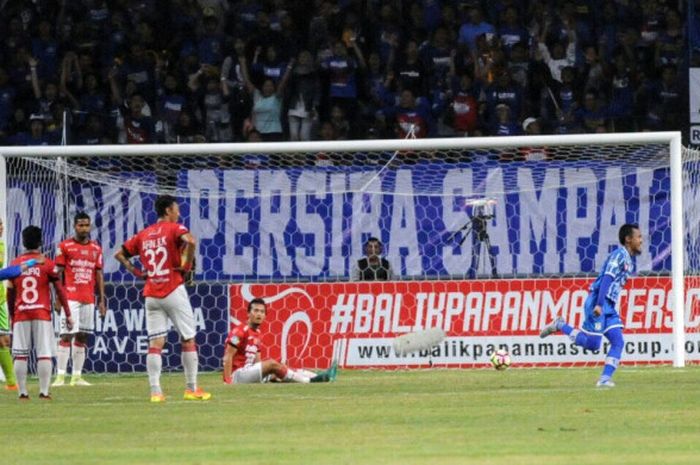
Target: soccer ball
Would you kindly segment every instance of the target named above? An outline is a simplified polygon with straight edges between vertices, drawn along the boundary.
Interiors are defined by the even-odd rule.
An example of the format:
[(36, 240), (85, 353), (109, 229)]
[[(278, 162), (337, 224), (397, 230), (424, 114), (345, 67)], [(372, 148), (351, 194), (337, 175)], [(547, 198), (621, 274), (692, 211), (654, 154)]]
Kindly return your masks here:
[(492, 354), (490, 358), (490, 362), (495, 369), (501, 371), (507, 369), (511, 364), (511, 358), (509, 354), (506, 350), (500, 349)]

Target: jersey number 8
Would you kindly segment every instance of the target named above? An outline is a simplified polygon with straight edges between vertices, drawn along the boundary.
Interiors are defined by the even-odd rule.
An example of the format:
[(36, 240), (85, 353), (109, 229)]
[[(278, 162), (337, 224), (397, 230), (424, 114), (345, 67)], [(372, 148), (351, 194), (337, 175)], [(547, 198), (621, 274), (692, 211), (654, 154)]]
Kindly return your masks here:
[(37, 302), (39, 297), (38, 284), (38, 280), (34, 277), (27, 277), (22, 280), (22, 290), (21, 299), (23, 303), (28, 304), (33, 304)]

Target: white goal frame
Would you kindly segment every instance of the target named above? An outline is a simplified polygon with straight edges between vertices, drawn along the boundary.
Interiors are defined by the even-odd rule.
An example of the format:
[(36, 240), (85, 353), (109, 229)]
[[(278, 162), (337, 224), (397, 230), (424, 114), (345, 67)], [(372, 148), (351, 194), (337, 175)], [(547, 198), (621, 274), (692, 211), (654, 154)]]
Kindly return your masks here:
[(65, 146), (0, 147), (0, 217), (7, 226), (7, 186), (6, 157), (48, 157), (52, 158), (82, 156), (136, 156), (145, 155), (150, 157), (201, 154), (209, 155), (222, 154), (230, 155), (243, 154), (327, 152), (479, 149), (492, 149), (528, 146), (620, 145), (629, 144), (665, 144), (669, 146), (670, 159), (672, 248), (672, 274), (673, 338), (674, 343), (673, 366), (682, 368), (685, 364), (684, 293), (684, 237), (682, 161), (681, 132), (648, 132), (638, 133), (560, 135), (463, 138), (372, 140), (317, 142), (226, 143), (216, 144), (113, 145)]

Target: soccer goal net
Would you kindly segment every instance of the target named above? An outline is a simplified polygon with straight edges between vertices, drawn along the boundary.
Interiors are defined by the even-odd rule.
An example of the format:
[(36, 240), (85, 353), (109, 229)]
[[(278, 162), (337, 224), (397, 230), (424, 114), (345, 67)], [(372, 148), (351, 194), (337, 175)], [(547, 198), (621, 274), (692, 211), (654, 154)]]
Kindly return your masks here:
[[(94, 225), (92, 236), (104, 247), (109, 313), (104, 320), (98, 319), (87, 368), (98, 372), (143, 370), (147, 343), (141, 284), (119, 267), (112, 255), (129, 236), (156, 220), (153, 204), (157, 194), (173, 194), (179, 199), (182, 219), (197, 239), (196, 280), (190, 291), (200, 332), (198, 339), (203, 369), (218, 369), (228, 325), (246, 319), (246, 303), (255, 297), (265, 297), (270, 304), (263, 332), (264, 355), (288, 361), (292, 366), (325, 367), (335, 357), (346, 367), (485, 366), (493, 349), (508, 349), (516, 366), (549, 366), (601, 364), (604, 356), (576, 348), (564, 335), (539, 340), (539, 329), (557, 314), (580, 326), (587, 289), (618, 242), (618, 230), (623, 223), (638, 223), (644, 237), (643, 253), (636, 258), (637, 275), (629, 280), (619, 304), (627, 335), (623, 363), (675, 363), (700, 360), (699, 312), (695, 297), (700, 254), (698, 235), (700, 168), (697, 152), (682, 152), (678, 133), (648, 133), (534, 137), (245, 144), (1, 148), (0, 153), (0, 213), (6, 224), (7, 253), (11, 259), (21, 251), (20, 230), (31, 223), (42, 227), (46, 252), (72, 233), (72, 218), (77, 211), (88, 212)], [(448, 336), (430, 351), (401, 355), (392, 350), (391, 340), (403, 334), (439, 326)], [(178, 366), (177, 337), (172, 334), (165, 366)], [(360, 261), (369, 252), (381, 255), (380, 262)]]

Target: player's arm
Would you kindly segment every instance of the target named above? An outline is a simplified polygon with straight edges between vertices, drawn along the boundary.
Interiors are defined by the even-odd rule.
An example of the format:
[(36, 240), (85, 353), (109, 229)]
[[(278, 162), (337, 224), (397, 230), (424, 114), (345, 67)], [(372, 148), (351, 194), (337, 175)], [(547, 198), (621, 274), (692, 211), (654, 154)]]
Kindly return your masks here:
[(56, 292), (56, 294), (66, 316), (66, 325), (69, 330), (72, 330), (73, 324), (70, 308), (68, 304), (68, 299), (63, 284), (56, 274), (55, 279), (52, 279), (52, 283)]
[(0, 281), (12, 279), (17, 277), (23, 273), (27, 269), (37, 265), (43, 263), (43, 257), (40, 259), (31, 259), (24, 262), (20, 264), (0, 269)]
[(227, 384), (232, 384), (232, 365), (233, 357), (237, 354), (238, 348), (234, 345), (227, 341), (223, 361), (223, 382)]
[[(602, 309), (605, 303), (609, 289), (614, 280), (620, 272), (620, 265), (621, 259), (612, 255), (608, 261), (603, 273), (598, 290), (598, 298), (593, 311), (594, 315), (598, 316), (602, 314)], [(617, 252), (613, 252), (614, 255)]]
[(106, 315), (106, 302), (105, 291), (104, 274), (102, 269), (97, 269), (95, 275), (98, 292), (98, 307), (100, 316), (103, 317)]
[(132, 255), (124, 244), (114, 255), (115, 259), (121, 263), (128, 271), (134, 275), (139, 278), (144, 278), (144, 274), (142, 270), (136, 267), (131, 263), (130, 259)]
[(191, 270), (194, 262), (194, 254), (195, 250), (196, 242), (194, 238), (191, 233), (187, 232), (187, 233), (181, 235), (179, 238), (183, 245), (180, 258), (180, 265), (179, 269), (183, 271), (183, 272), (187, 272)]
[[(62, 258), (62, 254), (61, 256), (57, 256), (55, 263), (56, 265), (55, 269), (58, 277), (58, 279), (61, 283), (65, 283), (65, 267), (64, 262), (59, 262), (58, 259)], [(56, 313), (60, 313), (62, 307), (60, 301), (54, 300), (53, 303), (53, 309)]]
[(599, 316), (602, 312), (602, 308), (605, 302), (610, 287), (613, 282), (613, 277), (609, 274), (606, 273), (602, 278), (599, 286), (598, 293), (598, 297), (594, 311), (594, 315)]
[(14, 320), (15, 304), (16, 291), (12, 282), (12, 281), (8, 282), (6, 287), (7, 293), (6, 300), (9, 316), (11, 320)]
[[(63, 243), (60, 243), (56, 251), (54, 261), (55, 267), (54, 269), (61, 283), (65, 283), (66, 252), (63, 247)], [(54, 300), (53, 305), (53, 310), (60, 314), (61, 306), (60, 302)]]

